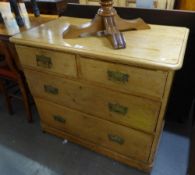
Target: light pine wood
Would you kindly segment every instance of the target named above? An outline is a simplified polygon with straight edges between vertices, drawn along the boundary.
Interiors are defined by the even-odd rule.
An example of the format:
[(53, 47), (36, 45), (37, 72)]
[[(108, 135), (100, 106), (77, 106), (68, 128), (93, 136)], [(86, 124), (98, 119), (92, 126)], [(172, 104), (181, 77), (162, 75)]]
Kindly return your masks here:
[[(67, 80), (53, 76), (48, 76), (44, 73), (40, 73), (26, 69), (24, 70), (30, 89), (34, 96), (49, 100), (49, 101), (70, 107), (70, 108), (85, 112), (108, 120), (141, 130), (153, 133), (155, 130), (161, 103), (144, 98), (122, 94), (101, 88), (98, 88), (93, 86), (87, 85), (73, 81)], [(57, 89), (59, 93), (55, 94), (45, 91), (45, 85)], [(114, 108), (127, 108), (127, 113), (121, 113)], [(111, 106), (115, 109), (110, 110)], [(32, 85), (36, 84), (36, 86)]]
[[(181, 68), (183, 61), (184, 50), (180, 50), (184, 47), (186, 47), (187, 38), (189, 33), (188, 29), (184, 27), (175, 27), (167, 26), (151, 25), (151, 30), (144, 30), (125, 32), (123, 33), (126, 40), (126, 44), (127, 49), (117, 50), (113, 50), (112, 46), (108, 40), (104, 37), (91, 37), (83, 38), (67, 39), (63, 39), (62, 34), (64, 30), (70, 23), (75, 25), (79, 25), (91, 20), (66, 17), (62, 17), (57, 20), (55, 20), (46, 24), (40, 28), (38, 27), (16, 35), (10, 40), (18, 44), (23, 44), (36, 47), (41, 47), (47, 49), (69, 52), (98, 59), (107, 61), (112, 62), (146, 67), (155, 69), (159, 69), (176, 70)], [(48, 31), (50, 31), (50, 40), (48, 40)]]
[[(81, 113), (77, 112), (73, 110), (50, 103), (43, 100), (36, 99), (36, 102), (43, 121), (44, 123), (59, 128), (59, 125), (61, 126), (60, 128), (71, 134), (76, 136), (90, 141), (107, 148), (107, 149), (112, 148), (112, 150), (129, 157), (133, 158), (147, 162), (149, 156), (151, 144), (153, 139), (154, 138), (150, 135), (125, 127), (103, 120)], [(124, 139), (119, 143), (113, 140), (110, 140), (109, 135), (110, 135)], [(54, 117), (56, 116), (62, 117), (64, 119), (64, 123), (55, 120)], [(56, 122), (62, 123), (60, 124), (56, 124)]]
[[(164, 26), (150, 25), (151, 29), (146, 31), (135, 31), (123, 32), (127, 40), (127, 48), (122, 50), (113, 50), (108, 41), (103, 37), (93, 37), (62, 40), (63, 29), (69, 25), (68, 20), (73, 24), (81, 24), (87, 21), (86, 19), (80, 19), (64, 17), (39, 27), (17, 35), (11, 38), (12, 42), (16, 43), (18, 51), (30, 89), (35, 99), (36, 103), (41, 119), (42, 130), (79, 144), (129, 165), (144, 171), (150, 171), (153, 165), (155, 155), (163, 128), (164, 124), (164, 116), (172, 83), (174, 72), (182, 67), (189, 31), (188, 28)], [(43, 53), (44, 56), (52, 57), (52, 61), (56, 69), (49, 69), (37, 67), (34, 57), (39, 53)], [(66, 70), (63, 70), (63, 64), (66, 64)], [(31, 56), (27, 56), (29, 52)]]
[[(114, 89), (129, 93), (138, 94), (145, 94), (149, 96), (155, 97), (159, 99), (163, 98), (164, 89), (167, 77), (167, 72), (158, 70), (152, 70), (135, 67), (132, 67), (124, 65), (117, 64), (106, 62), (99, 61), (82, 57), (80, 57), (81, 77), (89, 81), (95, 82), (102, 83)], [(113, 74), (115, 74), (119, 76), (126, 76), (127, 79), (123, 80), (124, 79), (119, 79), (122, 77), (113, 77), (112, 78)], [(145, 77), (151, 77), (146, 79)]]
[(77, 77), (77, 71), (76, 64), (75, 55), (62, 52), (56, 52), (44, 49), (35, 48), (18, 45), (19, 46), (16, 46), (17, 51), (20, 56), (20, 61), (23, 66), (28, 66), (36, 69), (39, 71), (51, 72), (73, 77)]
[(44, 123), (41, 123), (42, 128), (43, 132), (47, 132), (53, 135), (55, 135), (59, 137), (64, 138), (74, 143), (79, 144), (92, 150), (107, 156), (123, 163), (132, 167), (134, 167), (141, 170), (146, 172), (150, 172), (152, 167), (152, 164), (146, 164), (145, 162), (136, 160), (135, 158), (128, 157), (110, 149), (105, 147), (99, 146), (95, 143), (85, 140), (87, 139), (82, 139), (76, 136), (69, 134), (71, 133), (63, 132), (63, 131), (50, 126)]

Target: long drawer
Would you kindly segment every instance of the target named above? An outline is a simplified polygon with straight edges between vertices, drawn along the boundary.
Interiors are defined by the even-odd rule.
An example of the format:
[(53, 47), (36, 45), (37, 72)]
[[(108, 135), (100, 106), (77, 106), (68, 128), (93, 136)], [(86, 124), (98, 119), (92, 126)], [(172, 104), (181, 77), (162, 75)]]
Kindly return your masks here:
[(74, 54), (71, 54), (60, 52), (48, 50), (47, 49), (35, 48), (24, 46), (16, 45), (16, 47), (19, 57), (21, 63), (24, 67), (27, 66), (32, 67), (37, 70), (47, 72), (57, 73), (62, 75), (74, 77), (78, 77), (77, 76), (76, 59)]
[(80, 57), (81, 75), (82, 78), (88, 80), (92, 82), (96, 82), (107, 86), (116, 90), (117, 90), (129, 93), (145, 95), (152, 96), (150, 97), (162, 98), (164, 91), (165, 86), (167, 77), (167, 72), (156, 70), (145, 69), (118, 64), (110, 63), (91, 59), (82, 57)]
[(94, 117), (70, 109), (47, 101), (36, 98), (35, 100), (42, 122), (54, 128), (62, 130), (80, 138), (85, 139), (92, 142), (97, 144), (97, 146), (101, 146), (105, 147), (129, 157), (135, 158), (135, 159), (147, 162), (148, 160), (153, 139), (153, 136), (122, 126)]
[(101, 88), (96, 87), (69, 80), (55, 76), (47, 75), (47, 74), (26, 69), (25, 72), (30, 89), (34, 96), (49, 100), (50, 101), (76, 109), (86, 113), (100, 117), (120, 124), (139, 129), (144, 131), (153, 132), (155, 130), (159, 112), (161, 103), (157, 101), (153, 101), (148, 99), (114, 92), (107, 89)]

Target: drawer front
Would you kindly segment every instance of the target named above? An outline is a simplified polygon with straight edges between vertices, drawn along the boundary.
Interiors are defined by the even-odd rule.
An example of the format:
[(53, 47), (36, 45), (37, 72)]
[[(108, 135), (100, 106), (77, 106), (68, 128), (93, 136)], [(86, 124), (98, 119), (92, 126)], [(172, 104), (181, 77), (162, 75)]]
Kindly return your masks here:
[[(43, 73), (37, 73), (29, 70), (25, 70), (25, 74), (31, 90), (34, 96), (40, 97), (71, 108), (76, 109), (89, 114), (93, 115), (124, 125), (146, 131), (151, 132), (155, 130), (159, 112), (160, 108), (160, 102), (156, 102), (148, 99), (143, 98), (114, 92), (103, 88), (99, 88), (92, 86), (86, 85), (76, 82), (53, 76), (49, 76)], [(36, 86), (33, 85), (36, 84)]]
[(57, 105), (50, 102), (44, 101), (45, 100), (35, 99), (42, 122), (51, 126), (55, 128), (63, 130), (75, 136), (79, 137), (97, 144), (97, 145), (105, 147), (113, 151), (123, 154), (123, 155), (147, 162), (150, 153), (151, 145), (154, 138), (150, 135), (122, 126), (100, 119), (72, 110), (68, 108)]
[(25, 68), (25, 66), (29, 66), (41, 71), (57, 73), (60, 74), (73, 77), (77, 77), (77, 72), (75, 55), (70, 54), (66, 53), (59, 52), (48, 50), (38, 48), (34, 48), (25, 46), (16, 45), (16, 47), (19, 57), (21, 63)]
[(139, 94), (143, 94), (159, 98), (162, 98), (166, 81), (167, 76), (166, 72), (144, 69), (133, 67), (117, 64), (100, 61), (84, 58), (80, 58), (81, 71), (81, 75), (83, 78), (87, 80), (96, 82), (107, 85), (111, 88), (125, 92), (127, 92)]

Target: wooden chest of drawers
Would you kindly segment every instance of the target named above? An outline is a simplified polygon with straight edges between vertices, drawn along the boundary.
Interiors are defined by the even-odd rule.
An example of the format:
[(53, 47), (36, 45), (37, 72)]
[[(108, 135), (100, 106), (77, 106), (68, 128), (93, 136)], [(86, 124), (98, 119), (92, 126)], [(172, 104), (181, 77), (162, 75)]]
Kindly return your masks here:
[(124, 32), (128, 48), (119, 50), (113, 50), (107, 38), (101, 37), (93, 37), (62, 40), (62, 32), (69, 22), (73, 24), (80, 24), (88, 20), (73, 18), (63, 17), (54, 21), (14, 36), (10, 40), (14, 42), (30, 88), (34, 98), (40, 115), (42, 128), (43, 130), (55, 135), (62, 137), (127, 164), (145, 171), (149, 171), (151, 169), (157, 147), (163, 127), (163, 119), (174, 73), (176, 70), (181, 68), (185, 51), (186, 44), (189, 31), (188, 28), (151, 25), (151, 30), (145, 30)]

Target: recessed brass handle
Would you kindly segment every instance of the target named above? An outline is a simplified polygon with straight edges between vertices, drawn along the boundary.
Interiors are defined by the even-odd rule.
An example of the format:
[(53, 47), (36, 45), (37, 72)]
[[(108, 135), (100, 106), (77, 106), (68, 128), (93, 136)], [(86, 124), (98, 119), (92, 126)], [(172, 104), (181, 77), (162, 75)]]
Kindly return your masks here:
[(109, 70), (107, 72), (108, 80), (115, 82), (126, 83), (127, 83), (129, 79), (129, 75), (121, 72)]
[(50, 69), (52, 66), (52, 62), (51, 58), (43, 55), (36, 55), (37, 66)]
[(57, 115), (53, 115), (53, 119), (58, 122), (62, 123), (66, 123), (66, 121), (64, 117)]
[(115, 142), (121, 145), (124, 144), (125, 140), (121, 137), (117, 135), (109, 134), (108, 133), (108, 137), (110, 141)]
[(109, 111), (117, 113), (122, 115), (126, 115), (128, 112), (128, 107), (123, 106), (117, 103), (110, 103), (109, 101), (108, 106)]
[(45, 92), (50, 94), (57, 95), (59, 92), (58, 88), (54, 87), (50, 85), (44, 85), (44, 90)]

